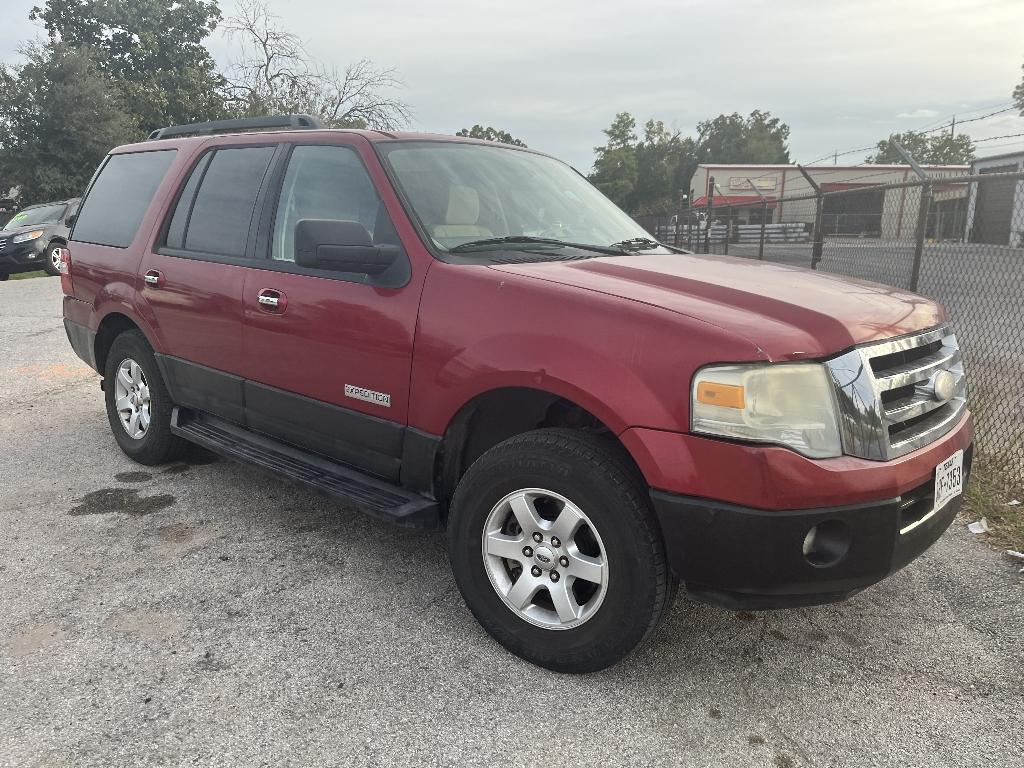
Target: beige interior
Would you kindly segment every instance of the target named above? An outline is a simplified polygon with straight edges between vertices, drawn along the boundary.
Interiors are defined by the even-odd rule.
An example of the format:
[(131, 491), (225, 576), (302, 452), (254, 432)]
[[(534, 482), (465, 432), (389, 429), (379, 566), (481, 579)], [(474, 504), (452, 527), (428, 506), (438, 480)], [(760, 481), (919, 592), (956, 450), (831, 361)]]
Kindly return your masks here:
[(493, 232), (484, 227), (478, 225), (479, 211), (479, 197), (477, 192), (474, 188), (465, 186), (451, 186), (449, 190), (449, 197), (445, 223), (435, 226), (432, 233), (436, 238), (480, 238), (493, 237)]

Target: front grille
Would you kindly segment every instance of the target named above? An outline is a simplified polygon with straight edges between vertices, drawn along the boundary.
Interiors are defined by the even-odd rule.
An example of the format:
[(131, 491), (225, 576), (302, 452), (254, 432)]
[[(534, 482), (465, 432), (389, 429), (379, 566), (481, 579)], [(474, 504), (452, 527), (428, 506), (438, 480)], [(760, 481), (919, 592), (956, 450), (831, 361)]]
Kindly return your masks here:
[(8, 243), (7, 239), (0, 238), (0, 252), (3, 252), (6, 248)]
[(862, 346), (827, 363), (836, 386), (841, 416), (841, 427), (844, 450), (847, 454), (878, 460), (889, 460), (906, 454), (932, 442), (948, 432), (958, 423), (966, 406), (966, 385), (960, 351), (955, 337), (947, 326), (943, 326), (926, 332)]

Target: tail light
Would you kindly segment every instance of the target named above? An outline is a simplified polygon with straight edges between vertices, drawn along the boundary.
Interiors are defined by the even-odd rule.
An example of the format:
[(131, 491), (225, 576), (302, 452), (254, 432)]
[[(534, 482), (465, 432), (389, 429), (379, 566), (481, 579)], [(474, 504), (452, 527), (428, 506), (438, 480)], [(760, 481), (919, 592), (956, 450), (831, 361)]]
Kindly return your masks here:
[(59, 249), (60, 253), (59, 270), (62, 290), (64, 295), (73, 297), (74, 293), (71, 270), (71, 257), (70, 252), (65, 246)]

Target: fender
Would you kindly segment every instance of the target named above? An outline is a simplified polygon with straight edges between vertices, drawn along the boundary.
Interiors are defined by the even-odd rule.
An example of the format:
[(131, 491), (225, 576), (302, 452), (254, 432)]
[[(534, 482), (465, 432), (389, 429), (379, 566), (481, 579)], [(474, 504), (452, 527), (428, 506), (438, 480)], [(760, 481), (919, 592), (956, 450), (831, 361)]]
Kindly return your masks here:
[(409, 425), (436, 435), (442, 434), (465, 403), (485, 392), (504, 387), (525, 387), (550, 392), (585, 408), (617, 434), (636, 426), (680, 432), (689, 429), (689, 386), (694, 370), (707, 363), (707, 349), (715, 349), (721, 360), (757, 360), (765, 356), (747, 340), (699, 320), (653, 306), (576, 287), (499, 272), (484, 266), (437, 263), (429, 272), (423, 294), (414, 349)]

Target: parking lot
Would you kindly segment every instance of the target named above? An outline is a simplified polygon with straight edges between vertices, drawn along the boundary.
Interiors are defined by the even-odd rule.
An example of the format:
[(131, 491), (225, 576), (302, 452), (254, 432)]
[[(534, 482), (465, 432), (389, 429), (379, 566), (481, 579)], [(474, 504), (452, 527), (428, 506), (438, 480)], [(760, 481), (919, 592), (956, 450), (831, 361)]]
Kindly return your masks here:
[(577, 678), (533, 667), (504, 651), (479, 628), (453, 585), (442, 535), (397, 529), (245, 467), (196, 451), (180, 464), (156, 468), (136, 466), (121, 453), (110, 435), (97, 378), (69, 349), (61, 323), (58, 279), (0, 282), (0, 586), (4, 606), (0, 638), (0, 766), (262, 765), (657, 766), (1019, 766), (1024, 764), (1024, 580), (1011, 560), (983, 545), (958, 521), (930, 552), (890, 579), (841, 605), (763, 614), (736, 613), (679, 598), (667, 621), (641, 651), (607, 672)]

